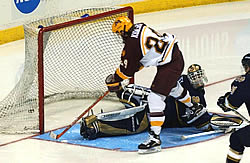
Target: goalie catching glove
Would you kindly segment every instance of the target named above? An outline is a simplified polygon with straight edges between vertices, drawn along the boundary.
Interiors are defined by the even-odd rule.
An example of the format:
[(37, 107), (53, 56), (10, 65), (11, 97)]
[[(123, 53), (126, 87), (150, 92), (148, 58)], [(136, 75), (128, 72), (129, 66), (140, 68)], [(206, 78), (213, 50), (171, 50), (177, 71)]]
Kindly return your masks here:
[(109, 75), (108, 75), (105, 81), (105, 82), (107, 86), (109, 91), (112, 92), (117, 92), (121, 90), (122, 89), (121, 82), (122, 81), (116, 80), (115, 75), (116, 74), (111, 74)]
[(187, 124), (191, 124), (192, 123), (198, 119), (207, 112), (207, 109), (202, 106), (204, 105), (197, 103), (193, 103), (193, 106), (188, 108), (186, 108), (185, 116), (184, 114), (182, 117)]

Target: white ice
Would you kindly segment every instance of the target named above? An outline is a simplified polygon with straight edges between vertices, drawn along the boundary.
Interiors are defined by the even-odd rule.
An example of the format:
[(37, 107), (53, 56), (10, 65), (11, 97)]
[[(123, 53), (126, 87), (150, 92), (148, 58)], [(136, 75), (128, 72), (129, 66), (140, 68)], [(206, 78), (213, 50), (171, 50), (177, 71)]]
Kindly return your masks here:
[[(185, 71), (188, 65), (195, 63), (200, 64), (205, 70), (209, 81), (208, 84), (233, 77), (242, 73), (240, 61), (243, 55), (250, 52), (250, 0), (237, 2), (216, 4), (157, 12), (138, 15), (135, 16), (135, 22), (144, 22), (149, 26), (161, 32), (168, 32), (176, 35), (179, 40), (179, 45), (185, 57), (186, 64)], [(229, 141), (229, 135), (224, 136), (211, 140), (181, 147), (165, 149), (158, 153), (146, 155), (139, 155), (135, 152), (119, 152), (58, 143), (32, 139), (27, 137), (32, 135), (6, 135), (0, 134), (0, 162), (7, 163), (42, 163), (46, 162), (61, 163), (72, 163), (87, 162), (96, 163), (100, 162), (139, 163), (166, 162), (177, 163), (224, 163), (228, 149)], [(0, 46), (0, 101), (4, 98), (14, 86), (21, 74), (24, 60), (24, 40), (21, 40)], [(91, 103), (91, 101), (78, 100), (68, 104), (64, 104), (76, 109), (68, 111), (63, 109), (59, 112), (54, 109), (60, 107), (61, 103), (56, 103), (49, 106), (51, 109), (46, 112), (46, 130), (64, 126), (71, 123), (81, 112), (83, 106)], [(217, 98), (229, 90), (232, 79), (206, 87), (206, 97), (209, 111), (214, 112), (222, 112), (216, 105)], [(136, 75), (136, 83), (149, 87), (155, 72), (155, 68), (146, 68)], [(242, 159), (242, 163), (250, 163), (250, 149), (247, 148)], [(98, 105), (107, 109), (111, 107), (120, 107), (120, 104), (102, 102)], [(246, 109), (243, 105), (239, 110), (244, 116), (249, 117)]]

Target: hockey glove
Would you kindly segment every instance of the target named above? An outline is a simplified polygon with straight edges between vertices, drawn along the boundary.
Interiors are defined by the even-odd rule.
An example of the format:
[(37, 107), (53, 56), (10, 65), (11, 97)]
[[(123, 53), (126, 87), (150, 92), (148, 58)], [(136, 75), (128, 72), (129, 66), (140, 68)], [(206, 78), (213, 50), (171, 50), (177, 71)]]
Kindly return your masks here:
[(231, 109), (225, 106), (225, 99), (230, 93), (231, 92), (227, 92), (224, 96), (219, 97), (218, 102), (217, 100), (217, 105), (221, 108), (223, 108), (221, 109), (225, 112), (231, 111)]
[(197, 120), (198, 119), (204, 114), (208, 111), (202, 106), (204, 105), (197, 103), (193, 103), (193, 106), (192, 107), (186, 108), (186, 109), (185, 115), (184, 115), (181, 117), (185, 119), (183, 120), (187, 122), (186, 123), (190, 124)]
[(120, 82), (115, 81), (115, 79), (114, 74), (109, 74), (111, 75), (108, 75), (105, 81), (105, 82), (107, 86), (109, 91), (112, 92), (117, 92), (121, 90), (122, 89), (121, 84)]

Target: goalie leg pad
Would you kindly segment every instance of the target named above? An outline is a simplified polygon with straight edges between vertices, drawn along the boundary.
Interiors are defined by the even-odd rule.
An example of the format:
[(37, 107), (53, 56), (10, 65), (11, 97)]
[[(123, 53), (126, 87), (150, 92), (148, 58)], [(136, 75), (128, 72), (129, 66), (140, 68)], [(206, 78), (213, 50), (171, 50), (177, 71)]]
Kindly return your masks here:
[(89, 139), (89, 140), (98, 138), (99, 137), (111, 136), (124, 135), (139, 133), (146, 130), (148, 127), (148, 122), (146, 110), (145, 105), (143, 106), (135, 107), (127, 109), (120, 110), (103, 113), (97, 114), (98, 115), (93, 115), (83, 118), (81, 122), (80, 133), (85, 139)]
[(120, 102), (124, 104), (126, 108), (129, 108), (137, 106), (141, 106), (147, 103), (147, 97), (150, 92), (150, 89), (145, 87), (139, 86), (134, 84), (130, 84), (126, 86), (125, 86), (122, 93), (119, 95), (118, 95)]
[(131, 117), (137, 113), (145, 110), (146, 105), (141, 106), (125, 109), (115, 111), (113, 111), (97, 114), (97, 118), (98, 120), (109, 121), (114, 121), (124, 119)]
[[(147, 115), (145, 110), (142, 110), (142, 111), (135, 113), (135, 114), (119, 120), (109, 120), (103, 121), (105, 120), (99, 120), (100, 132), (101, 136), (111, 136), (124, 135), (128, 135), (138, 133), (145, 131), (148, 127), (149, 123), (148, 122)], [(130, 109), (125, 109), (128, 110)]]
[(210, 123), (211, 127), (215, 130), (220, 129), (224, 130), (228, 130), (230, 128), (235, 128), (239, 126), (243, 123), (243, 121), (240, 117), (233, 115), (225, 115), (213, 114), (212, 119), (211, 117)]

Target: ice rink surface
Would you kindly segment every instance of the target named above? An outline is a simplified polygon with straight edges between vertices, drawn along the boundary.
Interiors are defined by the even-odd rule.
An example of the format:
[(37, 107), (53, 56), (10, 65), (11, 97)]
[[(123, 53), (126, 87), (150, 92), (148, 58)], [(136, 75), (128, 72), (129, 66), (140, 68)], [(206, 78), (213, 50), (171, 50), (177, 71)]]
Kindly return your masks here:
[[(193, 63), (198, 63), (205, 69), (210, 85), (206, 88), (207, 110), (214, 112), (222, 112), (216, 105), (217, 98), (230, 90), (230, 85), (233, 80), (224, 80), (242, 74), (240, 61), (243, 55), (250, 52), (250, 1), (244, 1), (242, 2), (236, 2), (194, 7), (137, 15), (135, 17), (135, 22), (142, 22), (162, 33), (165, 32), (171, 33), (176, 35), (179, 41), (179, 45), (185, 58), (185, 71), (188, 66)], [(51, 163), (80, 163), (78, 162), (95, 163), (111, 162), (126, 163), (130, 162), (139, 163), (166, 162), (177, 163), (224, 163), (228, 149), (229, 141), (229, 135), (224, 136), (211, 140), (195, 144), (180, 147), (164, 149), (162, 152), (148, 155), (139, 155), (135, 152), (120, 152), (59, 143), (38, 140), (30, 138), (31, 135), (0, 135), (0, 163)], [(24, 40), (20, 40), (12, 43), (5, 44), (0, 46), (0, 101), (4, 98), (14, 86), (20, 77), (24, 59)], [(88, 100), (78, 100), (66, 104), (77, 109), (71, 110), (62, 110), (59, 112), (54, 112), (53, 108), (60, 107), (61, 104), (50, 104), (50, 110), (46, 112), (46, 130), (48, 130), (70, 124), (82, 111), (84, 105), (88, 106), (92, 102)], [(149, 87), (155, 72), (155, 68), (147, 68), (136, 74), (136, 83)], [(103, 102), (95, 107), (101, 106), (108, 109), (119, 107), (119, 104)], [(242, 159), (242, 163), (250, 163), (250, 149), (247, 148)], [(239, 110), (244, 116), (249, 117), (246, 109), (243, 105)]]

